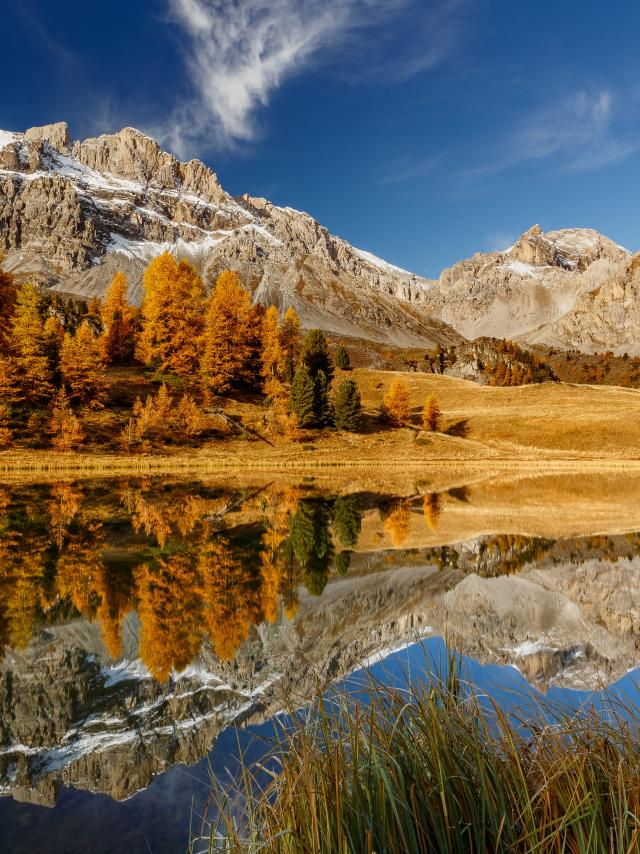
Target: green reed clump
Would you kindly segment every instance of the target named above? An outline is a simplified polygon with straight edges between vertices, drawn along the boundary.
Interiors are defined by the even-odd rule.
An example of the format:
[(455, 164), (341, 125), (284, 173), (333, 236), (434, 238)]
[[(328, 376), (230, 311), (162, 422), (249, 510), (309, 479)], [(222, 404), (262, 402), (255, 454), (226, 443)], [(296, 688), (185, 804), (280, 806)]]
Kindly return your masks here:
[(265, 775), (265, 763), (243, 770), (240, 801), (223, 802), (217, 792), (218, 821), (207, 840), (193, 841), (191, 851), (276, 852), (405, 854), (409, 852), (566, 852), (570, 854), (629, 854), (640, 850), (640, 715), (629, 709), (611, 709), (607, 720), (595, 714), (557, 714), (550, 724), (541, 711), (538, 720), (524, 725), (506, 717), (498, 707), (468, 695), (455, 676), (446, 684), (418, 686), (404, 691), (390, 690), (371, 680), (367, 704), (356, 704), (347, 696), (319, 702), (315, 713), (284, 734), (275, 750), (280, 764), (264, 785), (258, 785), (256, 775)]

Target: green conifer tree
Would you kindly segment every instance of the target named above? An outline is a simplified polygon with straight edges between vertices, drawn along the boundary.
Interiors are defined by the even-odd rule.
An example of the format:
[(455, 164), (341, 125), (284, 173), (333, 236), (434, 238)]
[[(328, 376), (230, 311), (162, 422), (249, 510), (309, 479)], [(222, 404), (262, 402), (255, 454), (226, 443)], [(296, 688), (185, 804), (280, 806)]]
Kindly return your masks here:
[(340, 429), (351, 431), (357, 430), (361, 419), (361, 397), (355, 381), (351, 379), (347, 379), (341, 383), (333, 402), (334, 416), (334, 425)]
[(314, 397), (314, 408), (315, 422), (317, 426), (328, 426), (332, 424), (334, 419), (333, 406), (329, 397), (330, 383), (323, 370), (319, 370), (313, 381)]
[(351, 369), (350, 360), (348, 352), (344, 345), (340, 344), (336, 350), (334, 357), (334, 363), (337, 368), (347, 371)]
[(309, 426), (315, 422), (315, 411), (314, 407), (315, 399), (315, 394), (314, 383), (308, 369), (303, 362), (298, 367), (295, 372), (291, 389), (291, 408), (298, 418), (300, 425), (303, 427)]
[(339, 575), (345, 575), (348, 571), (351, 561), (351, 551), (340, 551), (335, 558), (335, 569)]
[(303, 341), (301, 358), (302, 362), (306, 365), (313, 380), (321, 370), (324, 372), (327, 382), (330, 384), (333, 378), (333, 364), (331, 359), (327, 342), (323, 332), (317, 328), (308, 332)]
[(362, 521), (362, 514), (358, 504), (357, 496), (352, 495), (347, 495), (336, 498), (333, 508), (333, 525), (336, 535), (343, 546), (348, 549), (356, 546), (360, 534)]

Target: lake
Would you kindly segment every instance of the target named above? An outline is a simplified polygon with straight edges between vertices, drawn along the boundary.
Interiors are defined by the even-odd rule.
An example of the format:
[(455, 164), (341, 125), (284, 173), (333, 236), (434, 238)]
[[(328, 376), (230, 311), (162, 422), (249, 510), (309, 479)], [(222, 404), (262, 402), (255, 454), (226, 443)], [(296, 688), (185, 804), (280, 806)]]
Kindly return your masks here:
[(259, 757), (277, 714), (306, 706), (319, 691), (352, 684), (363, 664), (388, 684), (438, 671), (448, 647), (459, 651), (468, 683), (524, 717), (539, 708), (603, 706), (618, 694), (634, 704), (638, 699), (634, 670), (640, 662), (640, 490), (633, 478), (624, 475), (496, 475), (429, 473), (417, 481), (395, 474), (386, 485), (355, 474), (341, 482), (324, 476), (195, 480), (133, 477), (0, 484), (0, 501), (0, 835), (6, 852), (184, 852), (191, 826), (197, 833), (208, 817), (211, 774), (221, 781), (234, 777), (239, 751)]

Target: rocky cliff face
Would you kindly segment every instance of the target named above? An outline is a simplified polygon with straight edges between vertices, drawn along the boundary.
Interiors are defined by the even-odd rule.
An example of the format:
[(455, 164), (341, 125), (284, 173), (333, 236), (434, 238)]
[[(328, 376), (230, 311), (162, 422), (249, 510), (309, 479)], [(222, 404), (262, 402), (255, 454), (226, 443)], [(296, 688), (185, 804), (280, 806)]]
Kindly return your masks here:
[(196, 264), (209, 284), (226, 266), (239, 271), (257, 299), (284, 308), (294, 305), (306, 326), (319, 325), (331, 332), (399, 344), (453, 343), (461, 337), (430, 314), (421, 303), (422, 294), (434, 284), (359, 250), (331, 234), (308, 215), (247, 196), (235, 200), (222, 189), (215, 174), (199, 160), (182, 163), (161, 149), (155, 141), (131, 128), (94, 139), (72, 142), (64, 122), (19, 133), (0, 132), (0, 245), (7, 253), (7, 266), (17, 275), (66, 292), (89, 296), (103, 293), (115, 271), (122, 269), (130, 278), (130, 299), (139, 303), (141, 272), (153, 257), (168, 249)]
[(514, 245), (504, 252), (478, 253), (442, 272), (438, 287), (425, 293), (425, 303), (437, 317), (451, 325), (466, 338), (473, 339), (480, 335), (516, 339), (524, 343), (540, 343), (592, 352), (607, 350), (634, 353), (640, 352), (638, 337), (640, 318), (638, 311), (638, 257), (591, 229), (569, 229), (544, 233), (537, 224), (519, 238)]

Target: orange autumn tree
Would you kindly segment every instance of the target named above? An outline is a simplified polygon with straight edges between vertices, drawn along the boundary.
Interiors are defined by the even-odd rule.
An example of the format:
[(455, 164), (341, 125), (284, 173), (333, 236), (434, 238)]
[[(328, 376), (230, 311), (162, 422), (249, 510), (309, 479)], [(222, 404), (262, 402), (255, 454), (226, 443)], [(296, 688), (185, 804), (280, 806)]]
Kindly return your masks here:
[(100, 341), (94, 334), (88, 321), (84, 321), (74, 335), (65, 333), (60, 352), (60, 370), (63, 383), (68, 392), (70, 400), (93, 406), (102, 406), (107, 390), (102, 348)]
[(55, 397), (52, 407), (48, 430), (52, 437), (52, 446), (56, 451), (65, 452), (75, 449), (81, 445), (84, 440), (84, 433), (79, 420), (72, 411), (67, 397), (64, 388), (60, 388)]
[(8, 338), (9, 350), (15, 370), (16, 396), (18, 400), (22, 400), (31, 405), (42, 403), (48, 400), (53, 390), (49, 363), (46, 352), (46, 342), (41, 307), (41, 300), (36, 287), (30, 284), (23, 284), (18, 291), (15, 309), (9, 328)]
[(10, 327), (10, 321), (14, 311), (17, 295), (17, 290), (12, 275), (1, 268), (4, 261), (4, 255), (0, 251), (0, 352), (2, 352), (6, 345), (5, 337)]
[(262, 613), (260, 590), (261, 579), (241, 556), (233, 552), (230, 543), (225, 537), (218, 535), (205, 546), (200, 558), (200, 569), (203, 585), (205, 610), (204, 621), (216, 654), (221, 661), (231, 661), (242, 643), (248, 638), (251, 626), (261, 621)]
[(398, 503), (385, 518), (385, 527), (389, 533), (393, 542), (396, 547), (402, 546), (410, 533), (411, 521), (411, 514), (410, 509), (406, 504)]
[(155, 566), (143, 565), (137, 569), (135, 575), (139, 596), (138, 613), (140, 620), (140, 657), (153, 676), (160, 682), (165, 682), (173, 669), (180, 671), (186, 667), (199, 651), (201, 640), (201, 601), (199, 593), (199, 579), (191, 556), (187, 554), (177, 554), (158, 560)]
[(387, 392), (384, 396), (381, 409), (384, 417), (391, 423), (396, 426), (401, 426), (410, 418), (409, 392), (406, 383), (398, 378), (394, 378)]
[(103, 356), (107, 364), (122, 364), (130, 362), (134, 356), (136, 344), (135, 310), (128, 304), (126, 296), (127, 292), (127, 278), (123, 273), (117, 272), (112, 281), (99, 314), (105, 331), (102, 337)]
[(301, 327), (299, 318), (294, 308), (290, 307), (285, 313), (280, 329), (280, 350), (281, 356), (280, 373), (285, 381), (291, 383), (301, 354), (301, 335), (300, 331)]
[(254, 359), (259, 346), (260, 324), (260, 310), (252, 305), (250, 294), (243, 286), (237, 273), (226, 270), (219, 275), (207, 304), (205, 321), (204, 344), (201, 362), (201, 376), (205, 388), (215, 393), (224, 393), (235, 385), (248, 384), (255, 380), (257, 372)]
[(280, 387), (280, 369), (283, 359), (283, 354), (280, 337), (280, 331), (278, 309), (274, 306), (270, 306), (266, 311), (262, 323), (261, 373), (263, 380), (266, 394), (271, 398), (276, 387)]
[(161, 372), (170, 372), (189, 377), (197, 370), (200, 352), (200, 340), (203, 328), (203, 313), (205, 298), (204, 286), (200, 277), (190, 263), (183, 259), (178, 263), (171, 253), (165, 252), (150, 263), (143, 278), (142, 329), (137, 348), (137, 355), (146, 365), (153, 365)]

